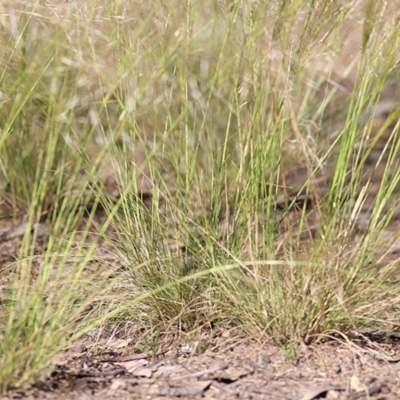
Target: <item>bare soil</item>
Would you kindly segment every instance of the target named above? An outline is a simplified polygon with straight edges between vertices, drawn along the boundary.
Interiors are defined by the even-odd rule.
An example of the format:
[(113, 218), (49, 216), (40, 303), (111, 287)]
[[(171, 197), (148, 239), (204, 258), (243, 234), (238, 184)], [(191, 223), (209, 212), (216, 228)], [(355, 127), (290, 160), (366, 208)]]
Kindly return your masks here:
[(145, 354), (135, 354), (125, 350), (123, 356), (105, 355), (98, 357), (88, 357), (85, 351), (79, 353), (72, 350), (64, 354), (64, 361), (60, 362), (49, 378), (22, 394), (10, 394), (5, 400), (18, 398), (59, 400), (88, 399), (176, 399), (180, 398), (235, 399), (268, 399), (309, 400), (322, 398), (329, 399), (400, 399), (400, 344), (397, 339), (370, 334), (356, 337), (350, 342), (331, 341), (303, 347), (298, 351), (299, 357), (295, 363), (288, 360), (283, 350), (267, 343), (257, 343), (231, 338), (226, 334), (213, 339), (213, 345), (200, 355), (192, 356), (188, 354), (197, 343), (183, 344), (154, 360), (148, 360)]

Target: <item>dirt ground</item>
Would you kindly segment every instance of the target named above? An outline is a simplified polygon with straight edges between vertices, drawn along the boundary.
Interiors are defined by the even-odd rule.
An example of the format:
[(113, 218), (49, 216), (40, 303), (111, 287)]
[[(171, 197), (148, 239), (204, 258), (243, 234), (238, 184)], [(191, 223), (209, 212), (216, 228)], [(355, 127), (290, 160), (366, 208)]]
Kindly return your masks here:
[(21, 398), (58, 400), (89, 399), (201, 399), (279, 399), (296, 400), (329, 399), (374, 399), (387, 400), (400, 398), (400, 341), (372, 332), (356, 336), (350, 341), (331, 341), (301, 348), (296, 363), (288, 361), (282, 350), (270, 344), (253, 343), (233, 337), (225, 332), (201, 355), (193, 356), (189, 354), (196, 347), (196, 343), (187, 343), (169, 351), (154, 360), (148, 360), (144, 354), (135, 354), (125, 350), (118, 355), (114, 352), (97, 357), (88, 357), (85, 350), (78, 352), (71, 350), (63, 355), (63, 359), (48, 379), (21, 395), (15, 394), (3, 398), (8, 400)]

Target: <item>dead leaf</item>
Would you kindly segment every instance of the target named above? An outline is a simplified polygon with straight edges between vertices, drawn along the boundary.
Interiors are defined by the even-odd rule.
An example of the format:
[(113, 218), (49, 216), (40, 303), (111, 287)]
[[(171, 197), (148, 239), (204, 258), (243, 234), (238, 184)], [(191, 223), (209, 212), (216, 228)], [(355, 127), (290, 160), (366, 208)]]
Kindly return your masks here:
[(362, 384), (359, 379), (356, 375), (353, 375), (351, 378), (350, 383), (350, 387), (352, 391), (358, 392), (365, 391), (366, 389), (365, 385)]
[(163, 366), (160, 366), (157, 370), (157, 375), (161, 375), (168, 376), (174, 373), (181, 371), (184, 368), (180, 365), (167, 365)]
[(120, 366), (124, 368), (131, 374), (138, 377), (143, 377), (150, 378), (152, 375), (152, 369), (148, 367), (149, 361), (144, 359), (136, 359), (138, 360), (134, 360), (123, 362), (116, 362), (115, 364)]
[(173, 397), (190, 398), (203, 394), (204, 391), (208, 389), (212, 382), (210, 379), (205, 381), (191, 382), (190, 385), (186, 385), (186, 383), (184, 387), (172, 387), (168, 388), (156, 387), (151, 391), (151, 394), (156, 395), (170, 397), (175, 396)]
[(253, 370), (249, 370), (242, 368), (233, 368), (233, 367), (223, 371), (217, 373), (214, 377), (215, 380), (227, 382), (231, 383), (236, 381), (241, 378), (245, 377), (253, 372)]
[(0, 233), (0, 242), (3, 242), (15, 239), (16, 238), (24, 236), (25, 232), (29, 229), (33, 232), (36, 228), (37, 232), (37, 238), (40, 238), (49, 233), (49, 228), (45, 223), (35, 224), (31, 225), (26, 222), (23, 222), (18, 225), (6, 231)]
[(121, 339), (113, 341), (112, 346), (111, 346), (114, 350), (121, 349), (128, 346), (131, 343), (132, 339)]
[(102, 360), (103, 362), (107, 362), (114, 363), (131, 361), (136, 360), (147, 359), (147, 354), (143, 353), (138, 353), (140, 354), (133, 354), (122, 356), (118, 356), (108, 359)]
[(309, 389), (307, 389), (301, 398), (301, 400), (311, 400), (315, 399), (324, 394), (328, 391), (332, 389), (331, 387), (327, 386), (319, 386), (321, 387), (316, 387)]

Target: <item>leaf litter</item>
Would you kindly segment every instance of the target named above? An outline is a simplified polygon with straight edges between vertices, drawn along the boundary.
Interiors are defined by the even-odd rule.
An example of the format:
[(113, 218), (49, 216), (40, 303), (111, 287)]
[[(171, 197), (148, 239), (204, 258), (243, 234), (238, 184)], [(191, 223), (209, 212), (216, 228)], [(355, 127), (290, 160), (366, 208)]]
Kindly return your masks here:
[[(298, 360), (294, 363), (286, 358), (282, 350), (272, 345), (241, 341), (234, 349), (222, 351), (207, 350), (204, 354), (192, 357), (183, 354), (176, 350), (159, 360), (151, 361), (143, 354), (120, 355), (106, 360), (95, 361), (82, 354), (73, 358), (65, 365), (59, 365), (48, 379), (35, 386), (28, 395), (31, 399), (124, 398), (207, 398), (230, 399), (237, 398), (310, 400), (323, 398), (328, 399), (394, 399), (400, 397), (400, 387), (398, 383), (400, 375), (400, 363), (391, 364), (382, 362), (366, 349), (364, 354), (355, 354), (353, 349), (345, 343), (333, 342), (323, 343), (300, 349)], [(267, 354), (270, 361), (266, 364), (260, 364), (260, 353)], [(400, 355), (400, 347), (397, 343), (390, 349)], [(11, 395), (7, 399), (19, 398)]]

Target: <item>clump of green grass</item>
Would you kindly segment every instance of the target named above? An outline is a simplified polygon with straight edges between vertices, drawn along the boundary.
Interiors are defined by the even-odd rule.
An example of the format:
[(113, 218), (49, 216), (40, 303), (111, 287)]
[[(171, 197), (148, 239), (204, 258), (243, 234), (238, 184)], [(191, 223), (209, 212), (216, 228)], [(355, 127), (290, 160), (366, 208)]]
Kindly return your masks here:
[(97, 306), (88, 314), (87, 307), (106, 290), (102, 266), (93, 272), (88, 266), (99, 256), (93, 255), (101, 237), (92, 232), (98, 199), (88, 188), (98, 182), (104, 150), (96, 155), (91, 154), (91, 149), (106, 132), (91, 115), (101, 115), (104, 108), (101, 104), (90, 106), (93, 101), (89, 67), (81, 59), (82, 64), (70, 65), (71, 58), (80, 56), (78, 47), (70, 48), (68, 30), (78, 28), (79, 22), (71, 18), (63, 25), (60, 20), (49, 23), (51, 14), (38, 4), (27, 5), (22, 3), (2, 3), (4, 34), (0, 39), (3, 50), (0, 60), (2, 67), (1, 80), (0, 147), (0, 194), (4, 218), (13, 216), (15, 223), (26, 227), (23, 237), (15, 239), (17, 246), (14, 262), (1, 272), (5, 285), (0, 314), (0, 363), (1, 367), (0, 384), (4, 390), (23, 386), (44, 376), (54, 355), (66, 348), (72, 340), (84, 334), (99, 316), (95, 313)]
[[(223, 326), (227, 318), (257, 339), (268, 335), (283, 345), (310, 341), (331, 330), (346, 332), (374, 323), (374, 327), (385, 328), (387, 316), (398, 303), (389, 279), (397, 272), (397, 261), (377, 270), (375, 263), (385, 240), (398, 179), (396, 127), (388, 143), (389, 156), (365, 231), (358, 233), (356, 220), (364, 211), (371, 183), (363, 166), (373, 147), (369, 137), (374, 119), (359, 120), (364, 111), (375, 106), (383, 86), (398, 63), (398, 25), (394, 14), (380, 18), (368, 0), (361, 11), (354, 2), (309, 3), (302, 1), (246, 4), (236, 1), (228, 5), (211, 0), (181, 4), (173, 0), (159, 4), (136, 2), (85, 5), (85, 11), (76, 3), (46, 7), (5, 1), (7, 35), (0, 39), (5, 50), (0, 60), (3, 67), (0, 151), (1, 199), (26, 216), (29, 226), (47, 219), (52, 229), (38, 268), (33, 250), (37, 231), (26, 230), (7, 289), (10, 295), (1, 312), (3, 344), (0, 348), (1, 384), (5, 387), (19, 386), (42, 377), (53, 355), (93, 326), (130, 315), (142, 331), (187, 333), (201, 326)], [(105, 283), (104, 275), (90, 273), (87, 268), (109, 223), (115, 230), (108, 238), (120, 266)], [(348, 42), (340, 34), (355, 14), (355, 29), (365, 17), (358, 56), (345, 64), (354, 66), (339, 77), (352, 82), (342, 83), (333, 73)], [(108, 292), (108, 306), (101, 317), (94, 312), (83, 318), (85, 307)], [(118, 199), (107, 196), (102, 180), (112, 172), (120, 193)], [(105, 223), (96, 236), (90, 234), (100, 202), (105, 210)], [(305, 195), (314, 201), (297, 201)], [(85, 209), (89, 216), (82, 226)], [(320, 188), (321, 175), (326, 185)]]
[[(371, 226), (356, 241), (355, 222), (362, 209), (369, 183), (363, 179), (365, 159), (371, 150), (367, 140), (372, 125), (360, 126), (360, 116), (368, 104), (374, 104), (396, 63), (395, 23), (382, 27), (382, 21), (376, 20), (374, 29), (382, 36), (365, 44), (359, 54), (354, 82), (341, 109), (325, 118), (325, 111), (335, 96), (335, 87), (323, 93), (322, 104), (317, 110), (310, 108), (322, 94), (303, 82), (316, 76), (309, 72), (309, 64), (318, 60), (322, 46), (341, 52), (340, 29), (354, 9), (331, 4), (331, 9), (304, 11), (302, 1), (283, 9), (273, 16), (270, 30), (263, 23), (270, 10), (259, 5), (245, 11), (238, 5), (228, 12), (216, 11), (215, 18), (225, 28), (214, 32), (216, 54), (202, 52), (208, 38), (200, 35), (210, 27), (195, 30), (203, 14), (194, 7), (187, 10), (184, 29), (181, 22), (171, 26), (172, 32), (191, 32), (176, 47), (177, 58), (158, 60), (160, 78), (155, 80), (159, 89), (165, 76), (165, 96), (154, 109), (145, 106), (146, 112), (154, 112), (153, 121), (166, 120), (165, 126), (152, 125), (151, 154), (160, 152), (172, 169), (169, 174), (175, 176), (173, 196), (159, 183), (153, 190), (154, 208), (137, 207), (128, 195), (121, 198), (122, 216), (116, 224), (124, 236), (123, 252), (127, 258), (126, 268), (131, 271), (133, 285), (149, 292), (154, 281), (158, 288), (177, 280), (186, 272), (184, 258), (190, 253), (191, 271), (207, 271), (219, 265), (222, 270), (202, 277), (182, 293), (180, 289), (162, 292), (150, 300), (150, 310), (157, 310), (160, 304), (166, 304), (161, 312), (154, 312), (154, 318), (163, 324), (166, 316), (181, 321), (201, 308), (197, 304), (216, 304), (220, 313), (212, 313), (214, 321), (222, 321), (227, 314), (250, 331), (270, 335), (282, 341), (311, 341), (320, 334), (334, 328), (350, 330), (375, 317), (381, 319), (378, 313), (359, 315), (357, 302), (383, 292), (381, 301), (388, 302), (390, 289), (382, 292), (384, 277), (372, 287), (370, 277), (377, 272), (367, 264), (375, 257), (374, 246), (377, 233), (385, 230), (382, 214), (395, 186), (382, 185), (371, 219)], [(278, 196), (291, 190), (283, 186), (292, 166), (304, 168), (308, 172), (300, 193), (310, 195), (321, 191), (314, 182), (320, 174), (331, 175), (313, 211), (317, 218), (317, 234), (305, 242), (300, 232), (306, 228), (310, 212), (304, 207), (297, 211), (297, 226), (290, 228), (295, 237), (281, 235), (279, 228), (281, 215), (275, 207)], [(132, 215), (146, 215), (152, 225), (143, 234), (136, 224), (129, 224)], [(161, 220), (160, 195), (172, 213), (169, 223)], [(133, 142), (145, 140), (146, 133), (137, 128), (131, 135)], [(160, 167), (153, 163), (148, 173), (151, 178), (157, 176)], [(158, 56), (136, 50), (136, 59)], [(382, 52), (388, 57), (377, 68), (375, 60)], [(209, 205), (196, 215), (196, 202)], [(141, 77), (146, 76), (143, 66), (137, 65), (135, 69)], [(138, 256), (136, 249), (139, 243), (147, 251)], [(122, 187), (129, 187), (129, 180), (121, 176)], [(284, 20), (289, 29), (278, 29), (279, 23)], [(301, 33), (299, 42), (293, 40), (297, 28)], [(225, 118), (225, 125), (219, 125), (221, 113)], [(208, 75), (202, 74), (202, 66), (207, 65)], [(388, 161), (387, 172), (395, 165)], [(296, 208), (295, 204), (288, 201), (288, 208)], [(147, 86), (153, 80), (147, 74)], [(330, 20), (328, 15), (336, 15), (336, 20)], [(202, 320), (202, 309), (196, 315)], [(137, 115), (142, 113), (138, 104)]]

